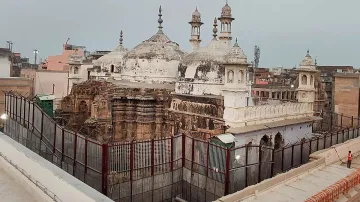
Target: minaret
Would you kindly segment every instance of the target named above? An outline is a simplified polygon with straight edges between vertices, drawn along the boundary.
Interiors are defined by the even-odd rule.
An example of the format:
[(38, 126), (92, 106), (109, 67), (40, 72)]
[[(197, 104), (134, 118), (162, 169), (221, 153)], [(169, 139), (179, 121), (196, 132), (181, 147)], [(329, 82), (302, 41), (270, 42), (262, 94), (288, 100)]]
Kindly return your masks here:
[(191, 26), (191, 39), (189, 40), (191, 44), (192, 48), (193, 51), (200, 47), (200, 41), (201, 43), (200, 34), (200, 28), (203, 24), (201, 21), (201, 15), (198, 10), (196, 7), (196, 9), (192, 15), (192, 19), (189, 23)]
[(242, 127), (246, 122), (243, 114), (240, 114), (245, 111), (238, 109), (243, 108), (253, 105), (251, 98), (250, 100), (251, 87), (249, 84), (249, 80), (247, 76), (247, 69), (249, 65), (247, 61), (247, 57), (242, 50), (239, 45), (237, 39), (230, 51), (225, 58), (227, 58), (223, 64), (225, 71), (224, 88), (223, 86), (222, 93), (224, 101), (224, 108), (223, 118), (226, 124), (232, 127)]
[(300, 68), (297, 68), (299, 85), (298, 84), (297, 93), (297, 101), (301, 103), (307, 103), (308, 110), (309, 114), (313, 112), (313, 105), (315, 101), (315, 76), (318, 71), (316, 68), (316, 62), (311, 58), (310, 54), (308, 49), (306, 56), (305, 57), (300, 64)]
[(230, 7), (227, 2), (226, 4), (222, 9), (221, 17), (217, 19), (221, 22), (221, 26), (219, 39), (222, 41), (223, 41), (229, 45), (229, 49), (231, 46), (231, 42), (232, 38), (231, 33), (231, 24), (233, 20), (235, 20), (232, 16), (231, 11), (231, 7)]

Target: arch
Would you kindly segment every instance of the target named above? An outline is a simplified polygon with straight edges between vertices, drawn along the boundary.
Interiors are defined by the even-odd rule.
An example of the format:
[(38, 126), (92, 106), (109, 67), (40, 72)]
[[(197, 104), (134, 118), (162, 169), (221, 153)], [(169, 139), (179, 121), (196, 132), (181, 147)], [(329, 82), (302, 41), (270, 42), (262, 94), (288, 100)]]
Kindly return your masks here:
[(239, 72), (239, 78), (238, 83), (243, 83), (244, 81), (244, 72), (245, 71), (241, 70)]
[(233, 83), (234, 78), (234, 74), (233, 70), (229, 70), (227, 74), (227, 82), (229, 83)]
[(310, 77), (310, 85), (313, 85), (314, 81), (314, 78), (312, 74)]
[(79, 104), (79, 112), (87, 112), (88, 108), (86, 101), (82, 100)]
[(281, 133), (279, 131), (275, 136), (274, 142), (275, 140), (274, 149), (279, 149), (283, 147), (283, 138)]
[(301, 84), (303, 85), (307, 85), (307, 76), (306, 75), (302, 75), (301, 80)]
[(110, 68), (110, 72), (113, 73), (114, 71), (114, 65), (111, 65)]
[(74, 67), (74, 74), (78, 74), (79, 68), (78, 67)]
[(267, 137), (266, 133), (261, 139), (260, 142), (260, 146), (266, 146), (270, 145), (270, 139), (268, 135)]

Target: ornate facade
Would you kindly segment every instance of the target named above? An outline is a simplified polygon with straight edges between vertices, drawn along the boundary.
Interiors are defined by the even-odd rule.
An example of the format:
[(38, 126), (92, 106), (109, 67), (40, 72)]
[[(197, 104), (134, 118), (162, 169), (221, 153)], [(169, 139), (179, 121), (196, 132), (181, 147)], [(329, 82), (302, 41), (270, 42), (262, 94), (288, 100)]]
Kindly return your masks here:
[[(237, 131), (252, 131), (247, 127), (259, 128), (263, 124), (279, 122), (278, 125), (287, 120), (292, 120), (291, 124), (312, 122), (314, 99), (314, 86), (315, 64), (308, 52), (298, 69), (299, 81), (289, 98), (278, 102), (260, 102), (252, 96), (253, 80), (253, 70), (237, 40), (233, 44), (231, 28), (233, 20), (231, 7), (227, 3), (222, 9), (221, 16), (213, 21), (213, 38), (207, 46), (201, 46), (200, 29), (202, 25), (200, 12), (196, 9), (191, 18), (191, 34), (190, 41), (193, 51), (188, 54), (181, 50), (178, 44), (172, 41), (163, 32), (161, 6), (159, 10), (158, 31), (153, 36), (141, 43), (133, 49), (127, 49), (123, 47), (123, 33), (120, 34), (120, 44), (114, 51), (100, 58), (94, 62), (94, 66), (90, 75), (107, 81), (91, 81), (75, 85), (71, 93), (62, 103), (73, 103), (71, 116), (79, 122), (72, 127), (77, 128), (83, 123), (88, 135), (105, 140), (117, 140), (146, 139), (182, 133), (206, 139), (211, 136), (227, 131), (236, 134), (241, 134)], [(218, 22), (220, 31), (218, 38)], [(81, 109), (88, 110), (84, 114)]]

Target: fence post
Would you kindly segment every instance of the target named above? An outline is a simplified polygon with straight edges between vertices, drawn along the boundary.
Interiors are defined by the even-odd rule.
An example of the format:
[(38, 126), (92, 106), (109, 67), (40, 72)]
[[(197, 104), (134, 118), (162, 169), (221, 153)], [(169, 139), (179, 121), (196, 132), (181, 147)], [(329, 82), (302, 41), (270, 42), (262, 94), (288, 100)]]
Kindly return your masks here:
[(332, 143), (333, 139), (332, 141), (333, 137), (332, 139), (333, 135), (333, 133), (330, 133), (330, 146), (331, 148), (333, 141)]
[(304, 164), (303, 163), (303, 147), (304, 143), (305, 142), (301, 141), (300, 155), (300, 160), (301, 158), (300, 165)]
[(53, 163), (55, 151), (56, 149), (56, 135), (57, 131), (56, 133), (57, 127), (57, 125), (55, 121), (54, 123), (54, 137), (53, 144), (52, 159), (52, 163)]
[(207, 144), (207, 153), (206, 158), (207, 156), (206, 163), (206, 177), (208, 177), (209, 165), (209, 157), (210, 159), (209, 155), (210, 151), (209, 153), (210, 143), (210, 142), (205, 143)]
[(15, 100), (14, 98), (15, 102), (15, 119), (17, 122), (18, 118), (18, 113), (17, 115), (18, 109), (17, 111), (18, 108), (17, 95)]
[(65, 141), (64, 134), (64, 128), (62, 128), (62, 140), (61, 145), (62, 143), (61, 153), (61, 157), (60, 168), (62, 168), (62, 163), (64, 160), (64, 144), (65, 146), (64, 141)]
[(7, 94), (5, 91), (4, 96), (5, 98), (4, 103), (5, 109), (4, 111), (7, 115), (7, 100), (6, 102), (7, 98)]
[(319, 151), (319, 137), (317, 137), (317, 150), (315, 151)]
[(340, 125), (342, 129), (343, 121), (343, 114), (341, 114), (341, 124)]
[(28, 122), (27, 127), (29, 130), (30, 126), (30, 100), (28, 100)]
[(330, 113), (331, 117), (330, 128), (330, 130), (332, 130), (333, 120), (333, 112)]
[(171, 156), (171, 171), (173, 171), (173, 169), (174, 163), (173, 165), (174, 161), (174, 150), (173, 152), (174, 148), (174, 136), (171, 136), (171, 152), (170, 150)]
[(185, 134), (182, 134), (182, 167), (185, 167), (185, 148), (186, 138)]
[(130, 144), (130, 201), (132, 201), (133, 185), (133, 178), (134, 162), (134, 140), (132, 140)]
[(40, 134), (39, 149), (39, 155), (41, 151), (41, 148), (43, 136), (43, 129), (44, 125), (43, 127), (44, 114), (45, 113), (41, 112), (41, 121)]
[(25, 115), (26, 107), (26, 101), (24, 97), (23, 101), (25, 102), (22, 102), (23, 106), (24, 106), (23, 113), (23, 123), (25, 124), (23, 124), (25, 127), (26, 119), (25, 121), (26, 113)]
[(272, 156), (271, 163), (272, 161), (271, 168), (271, 177), (275, 176), (274, 175), (274, 171), (275, 159), (275, 148), (272, 148)]
[(230, 171), (230, 150), (228, 147), (226, 150), (226, 163), (225, 178), (225, 195), (228, 195), (229, 193), (230, 175), (229, 177)]
[(245, 187), (249, 186), (248, 185), (248, 146), (246, 143), (245, 148)]
[(151, 139), (151, 176), (154, 176), (154, 163), (155, 155), (154, 157), (155, 153), (155, 146), (154, 139), (155, 138)]
[(36, 104), (32, 103), (33, 110), (32, 119), (32, 132), (34, 132), (34, 127), (35, 129), (34, 125), (34, 122), (35, 110), (34, 111), (35, 107), (35, 105)]
[(294, 162), (294, 143), (291, 148), (292, 148), (291, 155), (291, 168), (293, 168), (294, 164), (293, 160)]
[(73, 176), (75, 176), (76, 161), (76, 157), (77, 145), (77, 135), (78, 137), (77, 133), (75, 133), (74, 140), (74, 152), (73, 167)]
[[(105, 195), (107, 195), (108, 179), (108, 150), (109, 148), (107, 143), (103, 144), (102, 145), (102, 193)], [(130, 176), (131, 178), (131, 175)]]
[(84, 151), (85, 149), (84, 156), (85, 159), (84, 160), (84, 182), (86, 183), (87, 165), (87, 161), (88, 157), (87, 159), (88, 153), (88, 140), (89, 139), (85, 138), (85, 143), (84, 148), (85, 146)]
[(258, 174), (258, 183), (262, 182), (261, 181), (261, 168), (262, 160), (261, 162), (262, 158), (262, 145), (260, 145), (259, 148), (259, 159)]
[(284, 169), (284, 149), (286, 148), (282, 147), (282, 155), (281, 166), (281, 170), (283, 173)]

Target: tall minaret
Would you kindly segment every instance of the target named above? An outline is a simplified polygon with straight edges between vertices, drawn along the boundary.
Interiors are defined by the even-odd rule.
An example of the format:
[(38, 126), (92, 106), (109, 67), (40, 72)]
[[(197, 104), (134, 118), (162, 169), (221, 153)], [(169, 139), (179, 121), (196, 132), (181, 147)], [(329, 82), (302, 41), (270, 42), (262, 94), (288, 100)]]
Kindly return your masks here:
[(233, 20), (235, 20), (232, 16), (231, 11), (231, 7), (230, 7), (227, 2), (226, 4), (222, 9), (221, 17), (217, 19), (221, 22), (221, 26), (219, 39), (222, 41), (223, 41), (229, 45), (229, 49), (231, 46), (231, 42), (232, 38), (231, 33), (231, 24)]
[(193, 52), (194, 51), (200, 47), (200, 41), (201, 43), (200, 34), (200, 28), (203, 23), (201, 21), (201, 15), (198, 10), (196, 7), (196, 9), (192, 15), (192, 19), (189, 23), (191, 26), (191, 39), (189, 40), (191, 44)]

